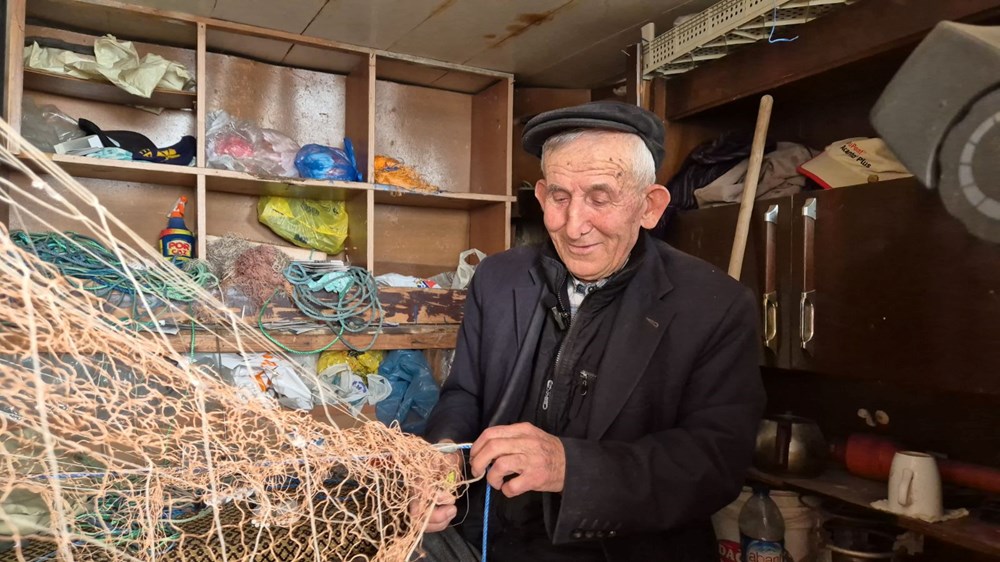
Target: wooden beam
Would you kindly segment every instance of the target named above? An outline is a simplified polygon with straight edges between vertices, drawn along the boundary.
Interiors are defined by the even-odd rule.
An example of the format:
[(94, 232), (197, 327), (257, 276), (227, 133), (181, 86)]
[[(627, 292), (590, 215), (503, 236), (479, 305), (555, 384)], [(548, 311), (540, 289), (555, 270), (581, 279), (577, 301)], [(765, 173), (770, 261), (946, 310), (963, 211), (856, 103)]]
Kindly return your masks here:
[[(7, 121), (15, 131), (20, 132), (23, 91), (23, 51), (26, 11), (26, 0), (8, 0), (6, 17), (7, 35), (5, 70), (5, 79), (6, 85), (5, 96), (6, 104), (4, 116)], [(11, 138), (9, 148), (15, 152), (17, 151)]]
[[(445, 325), (436, 327), (423, 327), (397, 331), (385, 331), (378, 335), (372, 348), (379, 350), (406, 349), (448, 349), (456, 347), (458, 325)], [(326, 346), (334, 337), (332, 332), (325, 331), (305, 334), (270, 334), (285, 347), (299, 351), (315, 350)], [(240, 351), (232, 337), (222, 337), (211, 334), (196, 333), (193, 348), (195, 352), (214, 353), (230, 353)], [(190, 334), (172, 337), (171, 341), (175, 349), (184, 353), (192, 351)], [(372, 340), (372, 334), (346, 336), (345, 339), (353, 345), (360, 348), (366, 347)], [(327, 349), (336, 350), (348, 349), (344, 343), (338, 342)], [(263, 351), (253, 344), (245, 343), (243, 348), (247, 351)]]
[(172, 109), (192, 109), (195, 105), (197, 95), (193, 92), (156, 88), (148, 99), (128, 92), (109, 82), (74, 77), (25, 68), (23, 72), (24, 88), (63, 96), (122, 105), (142, 105)]
[(676, 120), (740, 99), (766, 92), (774, 88), (812, 76), (902, 47), (914, 45), (940, 21), (977, 21), (1000, 14), (1000, 7), (995, 0), (867, 0), (843, 8), (800, 27), (798, 41), (776, 45), (760, 42), (738, 50), (722, 58), (666, 81), (667, 119)]

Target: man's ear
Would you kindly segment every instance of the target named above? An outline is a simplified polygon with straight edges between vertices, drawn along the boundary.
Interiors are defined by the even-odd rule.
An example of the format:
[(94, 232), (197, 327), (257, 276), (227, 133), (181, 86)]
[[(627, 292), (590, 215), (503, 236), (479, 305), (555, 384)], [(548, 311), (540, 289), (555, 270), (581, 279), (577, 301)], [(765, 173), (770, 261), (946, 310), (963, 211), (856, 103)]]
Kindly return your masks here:
[(535, 197), (543, 211), (545, 207), (546, 202), (547, 188), (547, 184), (545, 179), (539, 179), (535, 185)]
[(654, 184), (646, 188), (644, 199), (645, 204), (643, 214), (641, 218), (641, 224), (644, 228), (649, 229), (653, 228), (657, 223), (669, 204), (671, 198), (669, 192), (665, 186)]

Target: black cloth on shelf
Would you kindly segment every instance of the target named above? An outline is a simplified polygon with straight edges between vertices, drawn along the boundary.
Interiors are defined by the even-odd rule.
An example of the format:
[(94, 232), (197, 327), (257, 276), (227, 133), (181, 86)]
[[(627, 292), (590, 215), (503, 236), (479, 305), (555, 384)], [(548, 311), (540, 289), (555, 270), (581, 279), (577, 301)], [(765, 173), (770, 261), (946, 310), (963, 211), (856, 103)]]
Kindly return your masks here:
[[(717, 138), (700, 144), (687, 156), (680, 169), (668, 182), (667, 187), (671, 195), (670, 204), (658, 223), (651, 231), (655, 237), (662, 239), (671, 216), (680, 210), (696, 209), (698, 205), (693, 191), (709, 184), (727, 172), (734, 166), (749, 157), (752, 141), (752, 131), (727, 131)], [(767, 139), (764, 152), (767, 153), (775, 149), (776, 143), (771, 139)]]

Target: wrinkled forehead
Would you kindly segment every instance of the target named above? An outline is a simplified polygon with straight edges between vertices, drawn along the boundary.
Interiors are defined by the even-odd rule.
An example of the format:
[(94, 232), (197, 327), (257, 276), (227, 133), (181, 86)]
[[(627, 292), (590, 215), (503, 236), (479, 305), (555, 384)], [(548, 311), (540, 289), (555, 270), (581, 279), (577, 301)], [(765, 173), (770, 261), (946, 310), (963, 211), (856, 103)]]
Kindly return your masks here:
[(546, 152), (542, 171), (548, 180), (551, 174), (565, 173), (589, 173), (610, 175), (623, 182), (631, 160), (632, 147), (628, 141), (628, 133), (601, 132), (601, 134), (590, 134), (573, 139), (553, 147)]

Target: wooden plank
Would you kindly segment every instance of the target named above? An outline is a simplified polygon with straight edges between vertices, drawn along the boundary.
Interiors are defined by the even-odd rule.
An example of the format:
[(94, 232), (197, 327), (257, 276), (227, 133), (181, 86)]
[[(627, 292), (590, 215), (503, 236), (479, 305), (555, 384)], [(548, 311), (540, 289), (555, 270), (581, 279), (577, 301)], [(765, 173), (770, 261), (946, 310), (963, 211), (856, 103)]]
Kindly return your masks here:
[[(123, 161), (92, 158), (82, 156), (49, 154), (48, 158), (76, 178), (90, 178), (133, 183), (141, 183), (187, 187), (192, 187), (196, 185), (197, 170), (191, 167), (147, 162)], [(22, 159), (34, 169), (41, 170), (33, 161), (22, 155)]]
[(165, 45), (174, 45), (195, 48), (197, 38), (195, 25), (201, 18), (182, 13), (143, 7), (121, 2), (98, 0), (30, 0), (28, 13), (29, 17), (75, 29), (101, 34), (111, 33), (120, 39), (140, 39)]
[[(447, 349), (456, 347), (458, 325), (444, 325), (430, 329), (417, 329), (401, 332), (385, 331), (377, 337), (372, 349), (384, 350), (399, 349)], [(333, 337), (332, 332), (297, 334), (272, 334), (275, 339), (287, 347), (300, 351), (317, 349), (329, 343)], [(214, 335), (198, 333), (193, 348), (195, 352), (218, 352), (229, 353), (240, 351), (233, 338), (222, 339)], [(190, 335), (179, 335), (171, 339), (175, 349), (179, 351), (188, 352), (192, 350)], [(353, 335), (345, 337), (347, 341), (358, 347), (367, 346), (372, 339), (372, 335)], [(347, 346), (339, 342), (328, 348), (332, 350), (347, 350)], [(265, 351), (254, 346), (253, 351)], [(273, 344), (269, 344), (268, 349), (274, 349)]]
[(403, 161), (414, 168), (428, 182), (445, 191), (454, 192), (469, 192), (472, 134), (472, 96), (428, 88), (400, 84), (378, 80), (375, 89), (375, 154), (387, 155)]
[[(196, 108), (196, 158), (195, 165), (200, 166), (206, 166), (206, 119), (207, 97), (206, 93), (207, 75), (207, 26), (200, 21), (197, 25), (196, 65), (196, 87), (197, 91)], [(197, 177), (196, 193), (197, 205), (196, 236), (196, 256), (201, 259), (207, 259), (207, 238), (208, 234), (207, 223), (207, 184), (206, 177), (200, 173)]]
[(487, 254), (493, 254), (501, 252), (510, 247), (510, 203), (506, 204), (497, 204), (479, 208), (470, 212), (469, 236), (469, 246), (480, 250)]
[(510, 80), (502, 80), (472, 97), (472, 125), (470, 183), (469, 190), (474, 193), (509, 195), (511, 191), (511, 131), (513, 86)]
[(263, 178), (244, 173), (218, 169), (203, 169), (199, 171), (206, 176), (208, 191), (257, 196), (266, 195), (299, 198), (346, 201), (352, 198), (357, 193), (372, 189), (369, 184), (357, 182), (326, 181), (291, 178)]
[(344, 246), (344, 253), (352, 265), (369, 269), (373, 260), (371, 223), (370, 219), (371, 191), (355, 193), (344, 202), (348, 218), (348, 237)]
[(374, 102), (375, 80), (375, 57), (370, 55), (357, 63), (346, 79), (345, 126), (345, 134), (352, 142), (358, 167), (363, 176), (363, 181), (374, 182), (375, 106)]
[(392, 272), (423, 277), (429, 277), (445, 271), (454, 271), (457, 265), (459, 253), (469, 248), (470, 217), (468, 211), (387, 205), (375, 205), (375, 274)]
[(387, 204), (448, 209), (474, 209), (492, 205), (497, 203), (512, 202), (516, 200), (514, 196), (467, 193), (450, 193), (446, 192), (434, 193), (427, 193), (411, 191), (383, 184), (375, 184), (374, 196), (376, 204)]
[[(420, 325), (424, 326), (457, 324), (461, 323), (466, 295), (465, 291), (446, 289), (419, 289), (388, 287), (378, 287), (379, 302), (383, 305), (384, 323), (405, 326)], [(268, 325), (281, 322), (311, 322), (302, 313), (288, 295), (278, 294), (273, 297), (261, 321)], [(240, 294), (227, 294), (227, 305), (236, 315), (243, 315), (247, 298)], [(319, 302), (335, 304), (339, 297), (335, 294), (320, 291), (313, 294)], [(168, 320), (172, 318), (183, 324), (189, 320), (185, 314), (174, 315), (168, 314), (162, 318)]]
[[(458, 92), (473, 94), (478, 93), (489, 87), (497, 82), (497, 78), (494, 76), (455, 71), (449, 71), (433, 81), (430, 85), (436, 88)], [(501, 80), (510, 80), (510, 78), (502, 78)]]
[(24, 68), (23, 79), (25, 88), (64, 96), (125, 105), (141, 105), (174, 109), (190, 109), (195, 106), (196, 96), (195, 92), (177, 91), (156, 88), (148, 99), (130, 93), (109, 82), (102, 82), (94, 80), (88, 80)]
[[(6, 103), (4, 114), (5, 119), (16, 132), (20, 132), (23, 89), (23, 49), (27, 0), (8, 0), (6, 14), (7, 38), (5, 66), (5, 79), (6, 87), (4, 92)], [(10, 139), (9, 148), (13, 150), (17, 148)]]
[[(766, 483), (772, 486), (797, 489), (837, 499), (861, 507), (871, 509), (870, 503), (887, 497), (886, 484), (856, 477), (840, 469), (831, 469), (812, 479), (794, 478), (781, 478), (751, 468), (748, 478)], [(928, 537), (992, 556), (1000, 556), (1000, 525), (987, 523), (971, 516), (944, 522), (930, 523), (904, 516), (894, 516), (897, 524), (906, 529), (922, 533)]]
[(668, 119), (679, 119), (742, 98), (756, 94), (906, 45), (913, 46), (935, 25), (942, 20), (973, 21), (998, 13), (1000, 9), (994, 0), (956, 0), (945, 2), (933, 0), (867, 0), (846, 7), (816, 20), (803, 27), (798, 40), (777, 49), (763, 41), (738, 50), (717, 61), (709, 63), (667, 81)]
[(206, 152), (206, 117), (208, 102), (207, 85), (207, 26), (203, 23), (197, 23), (196, 70), (196, 86), (197, 90), (196, 107), (196, 137), (197, 141), (196, 158), (196, 166), (207, 167)]
[(195, 207), (196, 213), (195, 227), (196, 243), (196, 257), (200, 259), (207, 259), (207, 202), (206, 179), (203, 175), (198, 175), (196, 189), (196, 203)]

